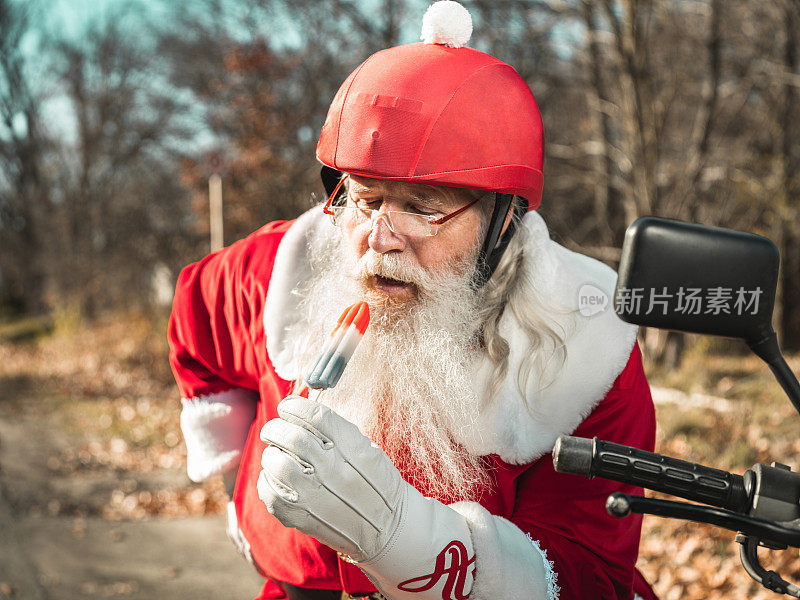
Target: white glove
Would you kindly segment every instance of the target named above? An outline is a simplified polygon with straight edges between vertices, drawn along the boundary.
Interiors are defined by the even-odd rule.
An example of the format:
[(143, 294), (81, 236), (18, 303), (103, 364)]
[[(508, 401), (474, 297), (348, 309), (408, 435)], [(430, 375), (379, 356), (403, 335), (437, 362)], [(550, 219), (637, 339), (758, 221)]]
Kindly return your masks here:
[(350, 423), (326, 407), (302, 397), (290, 396), (278, 405), (279, 418), (268, 422), (261, 431), (261, 440), (269, 444), (262, 456), (262, 470), (257, 485), (260, 498), (272, 514), (287, 527), (293, 527), (327, 545), (358, 565), (369, 577), (383, 595), (392, 600), (466, 600), (473, 585), (475, 559), (469, 527), (464, 517), (444, 504), (423, 496), (405, 481), (385, 453)]
[(226, 532), (229, 539), (233, 543), (237, 550), (250, 564), (255, 566), (250, 549), (250, 545), (239, 528), (234, 502), (230, 500), (227, 504), (227, 521)]

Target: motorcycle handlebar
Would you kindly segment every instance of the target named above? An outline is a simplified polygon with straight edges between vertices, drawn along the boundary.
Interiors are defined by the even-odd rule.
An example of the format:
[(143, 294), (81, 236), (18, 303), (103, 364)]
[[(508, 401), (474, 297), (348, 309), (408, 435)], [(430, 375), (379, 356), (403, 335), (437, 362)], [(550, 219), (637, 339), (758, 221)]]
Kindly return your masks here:
[(560, 436), (553, 449), (553, 464), (557, 472), (586, 476), (590, 478), (597, 476), (670, 494), (676, 496), (741, 513), (749, 513), (751, 497), (742, 476), (702, 465), (606, 441), (568, 436)]

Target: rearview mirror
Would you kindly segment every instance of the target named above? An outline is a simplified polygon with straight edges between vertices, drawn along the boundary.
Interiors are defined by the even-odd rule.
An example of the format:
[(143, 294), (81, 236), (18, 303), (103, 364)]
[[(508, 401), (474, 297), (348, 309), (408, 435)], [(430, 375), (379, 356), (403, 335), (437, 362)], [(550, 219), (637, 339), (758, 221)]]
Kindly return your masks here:
[(643, 217), (634, 222), (628, 229), (625, 236), (614, 299), (615, 309), (620, 318), (630, 323), (650, 327), (744, 339), (752, 345), (773, 333), (771, 324), (779, 267), (779, 251), (769, 239), (750, 233), (653, 217)]

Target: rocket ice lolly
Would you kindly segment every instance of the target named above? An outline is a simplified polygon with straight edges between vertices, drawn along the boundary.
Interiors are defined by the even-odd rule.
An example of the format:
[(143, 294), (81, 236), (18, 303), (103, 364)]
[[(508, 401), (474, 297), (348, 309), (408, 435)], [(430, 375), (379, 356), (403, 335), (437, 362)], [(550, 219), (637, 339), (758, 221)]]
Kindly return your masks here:
[(337, 384), (347, 363), (353, 354), (369, 323), (370, 315), (368, 304), (362, 301), (347, 308), (340, 317), (334, 330), (326, 342), (306, 378), (306, 383), (309, 388), (320, 390), (330, 388)]

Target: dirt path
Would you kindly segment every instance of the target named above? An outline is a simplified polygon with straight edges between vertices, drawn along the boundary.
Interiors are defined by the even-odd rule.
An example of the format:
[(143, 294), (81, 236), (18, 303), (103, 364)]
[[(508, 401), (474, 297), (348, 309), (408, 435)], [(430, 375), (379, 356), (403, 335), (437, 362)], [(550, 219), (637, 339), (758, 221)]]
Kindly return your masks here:
[[(158, 490), (188, 487), (180, 467), (140, 473), (116, 468), (63, 468), (63, 456), (73, 454), (82, 442), (80, 435), (66, 427), (50, 398), (27, 398), (17, 396), (18, 402), (0, 402), (0, 600), (83, 599), (107, 598), (188, 600), (253, 598), (258, 592), (262, 580), (236, 553), (224, 533), (224, 519), (221, 515), (139, 519), (109, 518), (106, 508), (112, 495), (121, 487), (156, 494)], [(5, 392), (20, 382), (0, 377)]]

